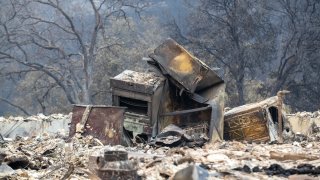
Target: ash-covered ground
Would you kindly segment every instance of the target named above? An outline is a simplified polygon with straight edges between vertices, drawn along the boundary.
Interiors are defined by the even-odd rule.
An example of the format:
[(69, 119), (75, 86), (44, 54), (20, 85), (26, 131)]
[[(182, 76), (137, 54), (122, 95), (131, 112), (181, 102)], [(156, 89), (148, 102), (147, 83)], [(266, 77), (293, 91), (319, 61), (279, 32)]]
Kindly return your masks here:
[(287, 135), (285, 142), (283, 144), (271, 143), (260, 143), (229, 141), (225, 141), (207, 144), (202, 147), (177, 147), (173, 148), (165, 147), (155, 147), (144, 144), (137, 144), (133, 147), (113, 146), (103, 146), (99, 140), (92, 137), (68, 138), (66, 133), (59, 133), (54, 135), (46, 133), (32, 137), (18, 137), (14, 139), (9, 139), (1, 140), (0, 163), (0, 179), (97, 179), (97, 176), (89, 170), (89, 156), (96, 154), (101, 154), (105, 150), (120, 150), (127, 151), (129, 160), (137, 170), (138, 175), (143, 179), (189, 179), (193, 176), (199, 179), (285, 179), (317, 179), (320, 172), (320, 136), (318, 124), (320, 117), (320, 112), (310, 113), (305, 112), (289, 115), (295, 123), (299, 123), (297, 119), (308, 129), (307, 135), (303, 135), (298, 132), (294, 134)]

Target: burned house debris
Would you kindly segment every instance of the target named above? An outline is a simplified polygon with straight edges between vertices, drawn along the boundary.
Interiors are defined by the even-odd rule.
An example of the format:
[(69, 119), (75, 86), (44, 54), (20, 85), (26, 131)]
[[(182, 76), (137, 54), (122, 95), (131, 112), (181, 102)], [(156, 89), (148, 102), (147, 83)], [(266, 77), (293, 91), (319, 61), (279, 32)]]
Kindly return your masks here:
[[(12, 122), (5, 118), (0, 117), (1, 126), (0, 131), (0, 146), (0, 178), (19, 179), (95, 179), (206, 179), (214, 178), (231, 179), (267, 179), (274, 175), (280, 179), (284, 177), (312, 178), (320, 173), (319, 153), (320, 145), (320, 112), (292, 114), (288, 115), (283, 112), (282, 98), (286, 92), (282, 91), (275, 96), (256, 103), (248, 104), (228, 110), (224, 113), (224, 104), (225, 84), (223, 79), (216, 70), (209, 67), (188, 52), (172, 39), (168, 39), (154, 50), (147, 62), (150, 66), (154, 68), (156, 72), (136, 72), (129, 69), (110, 79), (110, 84), (112, 95), (112, 105), (74, 105), (72, 116), (57, 115), (21, 118)], [(287, 132), (295, 134), (282, 144), (282, 135)], [(70, 130), (68, 136), (61, 133), (54, 133), (58, 129)], [(41, 126), (34, 126), (35, 120), (41, 122)], [(311, 137), (299, 139), (297, 134)], [(52, 120), (59, 116), (57, 125)], [(307, 130), (302, 128), (300, 124), (306, 124)], [(277, 141), (281, 143), (264, 143)]]
[(128, 153), (125, 151), (114, 150), (116, 151), (105, 150), (103, 156), (90, 156), (89, 159), (90, 166), (90, 170), (95, 173), (98, 177), (102, 179), (119, 180), (130, 180), (137, 179), (138, 177), (137, 170), (133, 163), (132, 162), (128, 160)]
[(188, 142), (196, 141), (202, 143), (190, 143), (198, 146), (207, 140), (213, 142), (220, 140), (244, 140), (260, 142), (275, 141), (282, 142), (282, 101), (283, 93), (259, 103), (241, 106), (224, 113), (224, 101), (225, 85), (224, 81), (217, 71), (212, 69), (191, 54), (175, 41), (168, 38), (149, 55), (148, 64), (156, 70), (156, 72), (136, 72), (129, 69), (110, 79), (110, 86), (112, 90), (112, 106), (89, 106), (83, 107), (75, 105), (70, 130), (70, 138), (76, 134), (91, 135), (101, 140), (103, 144), (113, 145), (118, 144), (131, 145), (132, 141), (139, 142), (148, 142), (170, 146), (182, 140)]
[[(212, 142), (220, 140), (243, 140), (259, 142), (275, 141), (282, 142), (282, 133), (284, 129), (282, 107), (282, 101), (285, 91), (279, 92), (277, 96), (269, 98), (263, 101), (234, 108), (224, 113), (224, 101), (225, 85), (224, 81), (217, 71), (212, 69), (192, 55), (172, 39), (168, 39), (156, 48), (147, 61), (157, 72), (136, 72), (129, 69), (110, 79), (110, 86), (112, 90), (112, 106), (89, 106), (85, 107), (75, 106), (70, 129), (70, 138), (77, 133), (84, 135), (91, 135), (100, 139), (103, 144), (115, 144), (132, 145), (132, 141), (170, 146), (177, 145), (200, 145), (208, 140)], [(100, 109), (102, 113), (96, 112), (95, 109)]]
[(223, 79), (213, 70), (206, 65), (201, 61), (190, 54), (181, 46), (171, 39), (169, 39), (155, 49), (154, 54), (150, 55), (151, 59), (149, 63), (158, 69), (167, 79), (164, 91), (164, 96), (161, 108), (162, 110), (161, 119), (158, 123), (158, 129), (161, 130), (170, 124), (174, 124), (189, 131), (194, 135), (198, 129), (202, 132), (206, 132), (206, 129), (202, 129), (202, 127), (208, 126), (208, 132), (206, 133), (211, 141), (222, 140), (223, 132), (223, 120), (224, 98), (225, 85)]
[(110, 83), (112, 88), (113, 106), (124, 106), (128, 108), (125, 117), (124, 127), (128, 130), (133, 131), (133, 134), (147, 133), (148, 137), (154, 137), (160, 133), (165, 127), (172, 124), (181, 128), (188, 134), (194, 136), (194, 138), (204, 135), (213, 141), (222, 140), (223, 136), (223, 120), (224, 98), (224, 89), (225, 87), (223, 79), (213, 70), (206, 65), (201, 61), (190, 54), (181, 46), (172, 39), (168, 39), (156, 49), (150, 56), (148, 63), (157, 69), (160, 74), (158, 76), (153, 73), (142, 73), (126, 70), (117, 76), (111, 79)]
[(67, 115), (59, 114), (54, 114), (47, 116), (40, 114), (27, 117), (23, 117), (19, 116), (16, 117), (10, 116), (6, 118), (0, 116), (0, 134), (5, 138), (10, 138), (15, 139), (17, 136), (24, 137), (39, 136), (45, 133), (50, 135), (59, 133), (60, 134), (64, 134), (68, 133), (70, 120), (72, 115), (71, 113)]
[[(73, 137), (69, 143), (58, 136), (52, 136), (44, 135), (41, 137), (27, 137), (9, 141), (1, 146), (0, 155), (0, 178), (5, 179), (61, 179), (66, 176), (66, 179), (98, 179), (103, 176), (108, 178), (108, 172), (113, 172), (114, 177), (127, 171), (133, 177), (139, 176), (142, 179), (154, 180), (155, 179), (174, 179), (190, 177), (199, 178), (206, 177), (214, 179), (289, 179), (294, 177), (298, 178), (317, 179), (313, 176), (319, 175), (319, 167), (320, 147), (319, 138), (311, 141), (293, 141), (284, 144), (258, 143), (254, 142), (250, 143), (235, 141), (226, 141), (213, 143), (209, 143), (201, 147), (195, 147), (191, 148), (183, 147), (174, 148), (162, 147), (155, 147), (140, 144), (134, 147), (114, 146), (104, 146), (100, 144), (98, 139), (88, 136), (79, 138)], [(110, 157), (104, 158), (105, 151), (112, 152), (119, 151), (128, 153), (128, 159), (122, 155), (116, 158)], [(319, 132), (309, 136), (320, 137)], [(317, 116), (315, 122), (320, 123), (320, 116)], [(299, 117), (300, 113), (296, 115), (290, 115)]]

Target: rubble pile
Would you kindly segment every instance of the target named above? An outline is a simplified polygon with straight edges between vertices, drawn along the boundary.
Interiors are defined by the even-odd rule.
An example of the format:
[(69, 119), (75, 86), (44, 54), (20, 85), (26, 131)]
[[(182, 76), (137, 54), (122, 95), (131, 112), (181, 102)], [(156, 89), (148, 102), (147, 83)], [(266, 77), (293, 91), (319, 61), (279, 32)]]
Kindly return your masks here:
[(20, 116), (16, 116), (0, 117), (0, 122), (11, 121), (41, 121), (45, 120), (49, 121), (58, 120), (66, 119), (70, 119), (72, 114), (64, 115), (66, 114), (52, 114), (47, 116), (43, 114), (39, 114), (26, 117)]
[(19, 137), (12, 141), (8, 142), (2, 144), (1, 153), (3, 157), (1, 166), (6, 166), (6, 170), (0, 172), (0, 177), (4, 179), (60, 179), (68, 172), (70, 168), (73, 168), (71, 179), (73, 177), (77, 179), (88, 179), (88, 175), (85, 175), (87, 171), (86, 169), (81, 170), (81, 168), (86, 168), (87, 166), (88, 156), (97, 150), (97, 148), (103, 147), (100, 141), (88, 136), (80, 139), (75, 138), (71, 139), (68, 139), (64, 136), (59, 135), (54, 137), (44, 134), (40, 137), (26, 138), (21, 138)]
[(67, 134), (69, 130), (68, 124), (71, 122), (72, 113), (67, 115), (61, 114), (54, 114), (46, 116), (47, 115), (40, 114), (27, 117), (18, 116), (16, 117), (11, 116), (7, 117), (0, 117), (0, 134), (5, 138), (13, 139), (17, 136), (24, 137), (39, 136), (45, 133), (52, 135), (57, 134), (55, 133)]
[(238, 178), (250, 178), (267, 179), (271, 175), (275, 175), (274, 179), (279, 179), (290, 176), (290, 173), (271, 168), (277, 167), (279, 169), (289, 169), (296, 168), (307, 163), (309, 167), (312, 166), (318, 169), (312, 174), (316, 175), (319, 174), (319, 155), (320, 143), (317, 142), (311, 143), (304, 147), (300, 144), (295, 143), (291, 144), (276, 145), (262, 144), (250, 144), (238, 142), (224, 142), (207, 145), (202, 148), (166, 148), (168, 147), (155, 148), (148, 145), (128, 148), (120, 146), (110, 147), (104, 147), (94, 140), (87, 137), (83, 139), (74, 139), (72, 143), (66, 143), (63, 139), (48, 137), (41, 139), (29, 139), (25, 140), (21, 139), (8, 144), (2, 151), (5, 156), (3, 165), (6, 164), (10, 167), (0, 174), (1, 178), (14, 179), (62, 179), (67, 173), (72, 166), (73, 170), (68, 178), (73, 179), (89, 179), (95, 176), (89, 170), (88, 158), (98, 150), (109, 149), (126, 150), (129, 154), (129, 160), (136, 162), (137, 171), (138, 175), (145, 179), (162, 179), (173, 178), (177, 172), (192, 165), (199, 166), (203, 171), (207, 172), (209, 177), (237, 179)]
[[(196, 179), (211, 179), (215, 178), (240, 179), (268, 179), (272, 175), (277, 175), (271, 178), (274, 179), (280, 179), (296, 174), (292, 172), (288, 173), (284, 169), (291, 169), (299, 167), (306, 163), (316, 169), (313, 173), (315, 175), (319, 174), (319, 143), (311, 143), (308, 148), (297, 145), (289, 144), (278, 145), (264, 144), (251, 144), (238, 142), (232, 141), (234, 142), (224, 142), (207, 145), (201, 148), (180, 148), (170, 149), (165, 152), (166, 157), (159, 159), (152, 160), (152, 166), (149, 165), (144, 167), (139, 171), (144, 178), (148, 179), (165, 179), (170, 177), (174, 179), (179, 172), (187, 170), (187, 172), (180, 174), (180, 179), (188, 179), (190, 174), (198, 174)], [(196, 166), (198, 173), (191, 173), (192, 169), (188, 168), (191, 166)], [(276, 166), (283, 169), (282, 173), (272, 168)], [(206, 177), (201, 177), (201, 174), (207, 174)], [(150, 177), (151, 173), (155, 175), (151, 178)], [(200, 170), (203, 172), (199, 174)]]
[(288, 115), (292, 115), (303, 118), (311, 118), (320, 119), (320, 109), (319, 111), (311, 112), (302, 111), (304, 112), (298, 112), (294, 114), (290, 114)]
[(286, 117), (290, 125), (290, 130), (292, 131), (291, 140), (294, 141), (300, 141), (304, 140), (311, 141), (319, 141), (320, 139), (320, 111), (317, 111), (313, 112), (298, 112), (294, 114), (287, 114)]
[[(113, 146), (105, 146), (97, 139), (90, 136), (77, 138), (73, 138), (60, 134), (53, 136), (45, 133), (40, 136), (30, 137), (21, 137), (17, 136), (14, 140), (1, 143), (0, 162), (0, 178), (5, 179), (99, 179), (90, 169), (92, 166), (89, 161), (89, 157), (102, 153), (106, 150), (118, 150), (128, 152), (129, 161), (133, 163), (138, 175), (143, 179), (186, 179), (192, 176), (201, 179), (212, 179), (219, 178), (237, 179), (241, 178), (254, 179), (269, 179), (272, 175), (272, 179), (297, 178), (306, 178), (311, 179), (320, 174), (320, 141), (310, 142), (310, 138), (297, 141), (288, 141), (284, 144), (262, 143), (230, 141), (225, 141), (213, 143), (208, 143), (201, 147), (168, 147), (154, 146), (146, 144), (137, 144), (133, 147), (124, 147), (119, 145)], [(307, 113), (296, 113), (298, 114), (288, 116), (288, 118), (297, 117), (301, 114)], [(315, 134), (310, 134), (311, 138)]]

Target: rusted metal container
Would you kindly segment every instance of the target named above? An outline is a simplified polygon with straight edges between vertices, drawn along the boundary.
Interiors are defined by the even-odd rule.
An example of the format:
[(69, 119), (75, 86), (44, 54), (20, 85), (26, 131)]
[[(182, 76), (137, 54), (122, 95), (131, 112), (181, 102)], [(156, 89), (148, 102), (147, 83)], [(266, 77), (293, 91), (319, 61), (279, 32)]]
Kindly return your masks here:
[(106, 151), (105, 150), (103, 158), (102, 156), (90, 156), (89, 159), (89, 169), (100, 178), (104, 180), (104, 179), (109, 180), (133, 180), (138, 179), (137, 171), (135, 166), (128, 159), (128, 153), (124, 151)]
[(266, 113), (264, 109), (257, 109), (259, 110), (252, 111), (247, 113), (239, 114), (232, 116), (227, 116), (227, 117), (225, 121), (225, 134), (224, 139), (229, 140), (239, 140), (258, 141), (265, 142), (270, 140), (269, 135), (269, 133), (267, 125), (267, 118), (265, 115)]
[[(263, 142), (279, 140), (278, 125), (278, 97), (274, 96), (263, 101), (256, 103), (249, 104), (237, 107), (225, 112), (224, 119), (224, 140), (243, 140), (257, 142)], [(283, 131), (283, 126), (280, 130)]]
[(121, 139), (123, 132), (123, 125), (125, 109), (124, 107), (119, 107), (99, 105), (90, 106), (82, 105), (74, 105), (73, 109), (72, 120), (70, 126), (69, 136), (70, 138), (78, 133), (82, 135), (82, 136), (86, 136), (90, 135), (98, 139), (105, 145), (116, 145), (121, 144)]

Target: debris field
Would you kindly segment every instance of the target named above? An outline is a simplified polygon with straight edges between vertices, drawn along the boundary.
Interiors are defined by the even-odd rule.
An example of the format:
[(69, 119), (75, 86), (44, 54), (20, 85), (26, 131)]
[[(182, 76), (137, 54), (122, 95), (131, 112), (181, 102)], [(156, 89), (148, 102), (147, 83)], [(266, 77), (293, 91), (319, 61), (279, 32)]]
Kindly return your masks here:
[[(118, 150), (128, 152), (128, 160), (133, 163), (136, 168), (138, 176), (142, 179), (180, 179), (174, 176), (181, 170), (190, 167), (197, 167), (197, 170), (189, 168), (188, 171), (181, 175), (187, 177), (189, 173), (194, 173), (200, 169), (205, 172), (208, 179), (284, 179), (315, 179), (320, 172), (320, 137), (319, 128), (316, 124), (320, 122), (320, 112), (310, 113), (304, 113), (290, 114), (291, 119), (299, 118), (301, 123), (305, 123), (312, 118), (313, 124), (307, 136), (299, 133), (288, 135), (283, 144), (262, 143), (231, 141), (224, 141), (213, 143), (208, 143), (201, 147), (177, 147), (173, 148), (165, 147), (157, 147), (146, 144), (136, 144), (132, 147), (126, 147), (118, 145), (114, 146), (105, 146), (97, 139), (91, 136), (69, 139), (67, 135), (59, 132), (55, 135), (49, 135), (45, 133), (40, 136), (32, 137), (18, 137), (14, 139), (5, 139), (1, 143), (1, 156), (0, 177), (3, 179), (99, 179), (90, 170), (89, 157), (96, 154), (100, 154), (107, 150)], [(202, 179), (199, 174), (197, 179)]]

